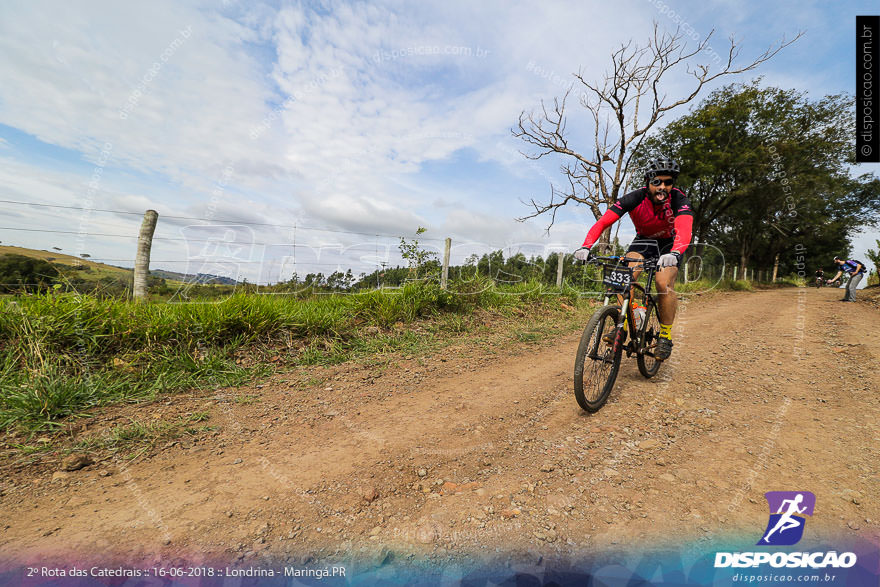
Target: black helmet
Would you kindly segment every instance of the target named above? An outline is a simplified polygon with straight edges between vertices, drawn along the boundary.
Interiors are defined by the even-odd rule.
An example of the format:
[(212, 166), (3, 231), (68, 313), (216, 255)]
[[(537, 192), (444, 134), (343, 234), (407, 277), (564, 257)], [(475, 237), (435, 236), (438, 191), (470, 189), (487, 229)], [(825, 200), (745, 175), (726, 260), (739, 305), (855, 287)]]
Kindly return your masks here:
[(676, 161), (664, 155), (660, 155), (649, 161), (645, 173), (645, 179), (646, 183), (658, 175), (670, 175), (676, 180), (680, 172), (680, 166)]

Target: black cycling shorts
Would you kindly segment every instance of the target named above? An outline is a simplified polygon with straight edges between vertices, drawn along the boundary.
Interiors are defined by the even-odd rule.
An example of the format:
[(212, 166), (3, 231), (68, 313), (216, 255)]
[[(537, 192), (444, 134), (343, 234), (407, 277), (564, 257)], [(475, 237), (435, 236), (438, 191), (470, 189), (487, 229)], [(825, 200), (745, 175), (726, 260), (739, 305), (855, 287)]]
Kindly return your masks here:
[(674, 238), (646, 238), (637, 236), (627, 249), (627, 253), (633, 252), (641, 255), (646, 259), (658, 259), (662, 255), (671, 252)]

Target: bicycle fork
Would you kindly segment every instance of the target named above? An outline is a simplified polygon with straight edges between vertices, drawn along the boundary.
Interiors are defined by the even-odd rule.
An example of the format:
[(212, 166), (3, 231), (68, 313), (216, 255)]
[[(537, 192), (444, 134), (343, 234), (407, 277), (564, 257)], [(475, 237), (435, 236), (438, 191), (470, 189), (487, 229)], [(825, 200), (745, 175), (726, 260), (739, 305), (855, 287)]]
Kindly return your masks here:
[[(621, 308), (621, 314), (620, 321), (616, 324), (614, 340), (611, 346), (612, 358), (623, 347), (626, 337), (626, 330), (628, 323), (629, 310), (632, 302), (632, 298), (633, 294), (631, 289), (627, 294), (618, 294), (614, 296), (618, 298)], [(608, 306), (612, 297), (605, 293), (603, 305)]]
[[(631, 307), (634, 294), (631, 289), (626, 295), (620, 295), (623, 299), (621, 302), (621, 315), (620, 322), (617, 324), (613, 347), (611, 352), (615, 355), (618, 351), (622, 351), (627, 334), (627, 329), (634, 323), (630, 320), (631, 314)], [(636, 336), (635, 332), (630, 335), (634, 342)], [(627, 356), (630, 356), (628, 351)]]
[(612, 348), (612, 355), (613, 355), (622, 350), (627, 334), (628, 318), (628, 312), (622, 308), (621, 316), (621, 320), (616, 326), (614, 341)]

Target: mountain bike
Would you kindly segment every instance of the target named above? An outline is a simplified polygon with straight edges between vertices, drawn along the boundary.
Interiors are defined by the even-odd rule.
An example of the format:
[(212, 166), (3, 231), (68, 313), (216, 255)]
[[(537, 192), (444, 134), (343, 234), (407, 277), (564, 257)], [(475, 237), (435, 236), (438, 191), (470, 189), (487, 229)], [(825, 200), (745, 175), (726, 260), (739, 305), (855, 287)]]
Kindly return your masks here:
[[(659, 268), (656, 261), (614, 256), (592, 258), (586, 263), (601, 266), (603, 271), (602, 283), (607, 287), (604, 306), (598, 309), (590, 319), (582, 335), (576, 356), (574, 375), (574, 387), (575, 397), (580, 407), (589, 412), (596, 412), (605, 404), (613, 388), (624, 352), (628, 358), (635, 355), (640, 373), (647, 379), (656, 375), (663, 361), (653, 355), (659, 338), (660, 326), (656, 297), (652, 292), (655, 274)], [(645, 309), (645, 316), (637, 323), (632, 306), (633, 300), (640, 300)], [(633, 280), (633, 268), (641, 267), (647, 279), (647, 288)], [(608, 305), (612, 295), (622, 296), (623, 306)]]
[(820, 288), (827, 283), (823, 277), (816, 276), (815, 285), (816, 288)]

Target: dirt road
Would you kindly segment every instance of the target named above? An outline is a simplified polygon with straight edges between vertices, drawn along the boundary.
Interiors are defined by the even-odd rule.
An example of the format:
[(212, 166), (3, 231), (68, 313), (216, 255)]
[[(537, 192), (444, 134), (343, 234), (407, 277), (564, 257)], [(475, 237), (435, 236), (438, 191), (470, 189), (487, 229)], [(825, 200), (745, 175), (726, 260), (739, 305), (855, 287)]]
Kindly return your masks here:
[(755, 541), (767, 522), (766, 490), (807, 490), (818, 496), (809, 539), (855, 534), (880, 540), (880, 413), (877, 392), (880, 387), (880, 313), (874, 305), (839, 303), (840, 290), (789, 289), (744, 293), (718, 293), (690, 298), (682, 307), (675, 327), (675, 352), (653, 381), (641, 378), (632, 359), (625, 362), (609, 403), (595, 416), (580, 412), (572, 395), (572, 365), (579, 334), (570, 332), (549, 340), (490, 348), (462, 341), (441, 354), (384, 365), (348, 364), (277, 376), (258, 387), (205, 392), (136, 408), (140, 418), (206, 411), (217, 430), (199, 441), (177, 441), (127, 467), (120, 461), (100, 463), (69, 474), (42, 472), (6, 483), (0, 498), (0, 552), (7, 561), (76, 553), (132, 559), (215, 556), (224, 560), (326, 559), (346, 553), (378, 562), (389, 555), (439, 558), (528, 551), (555, 554), (674, 538), (690, 540), (739, 533)]

